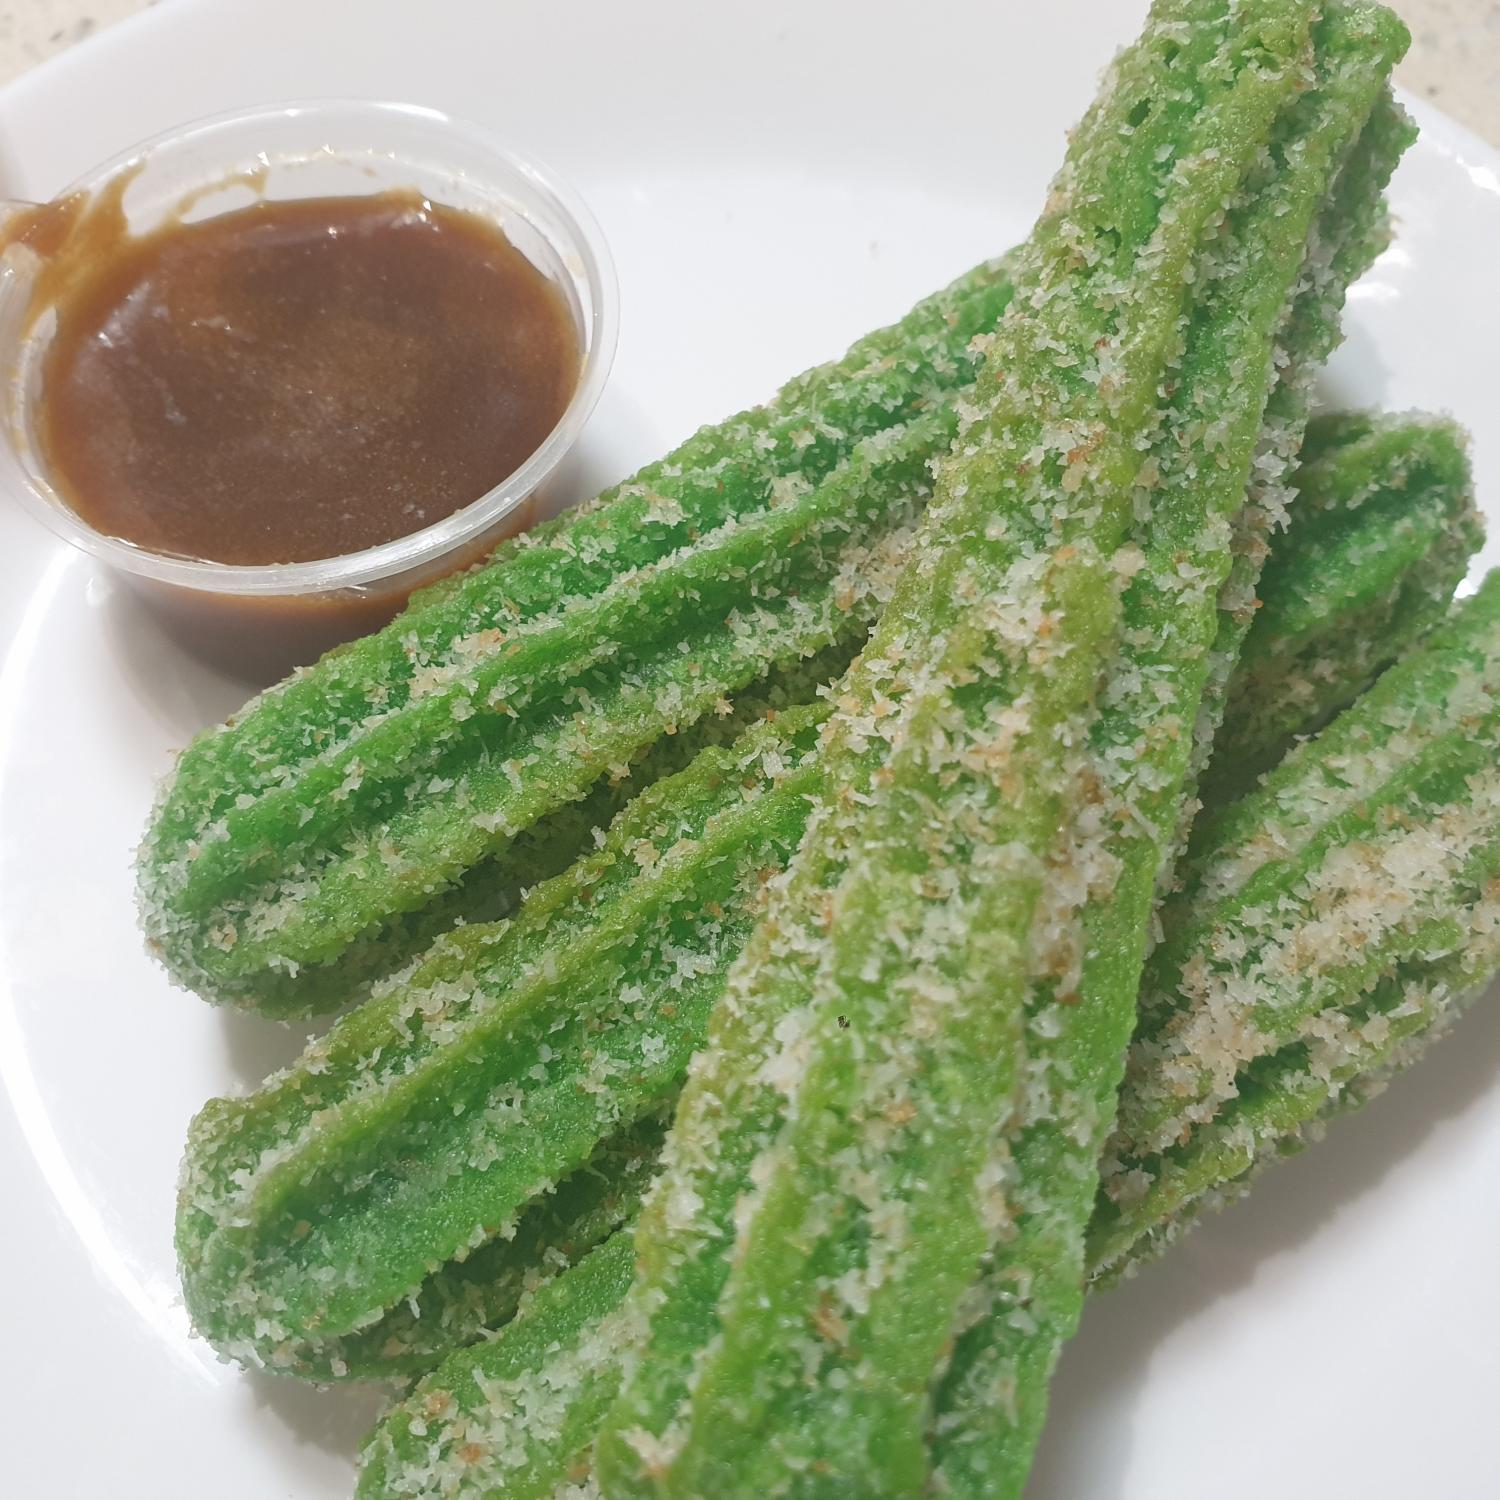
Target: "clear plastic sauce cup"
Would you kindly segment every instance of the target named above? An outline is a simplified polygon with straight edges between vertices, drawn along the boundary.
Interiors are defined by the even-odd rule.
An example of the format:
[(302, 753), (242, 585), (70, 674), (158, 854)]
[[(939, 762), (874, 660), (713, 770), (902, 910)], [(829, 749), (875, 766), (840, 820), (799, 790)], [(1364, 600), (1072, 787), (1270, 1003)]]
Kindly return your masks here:
[(197, 652), (243, 673), (266, 677), (314, 659), (327, 647), (379, 626), (395, 615), (413, 590), (478, 561), (499, 542), (530, 524), (535, 497), (576, 442), (602, 391), (617, 343), (618, 295), (612, 263), (600, 230), (581, 201), (542, 166), (505, 148), (486, 131), (426, 108), (388, 103), (332, 101), (282, 104), (217, 116), (158, 136), (107, 162), (66, 191), (97, 198), (126, 177), (122, 204), (132, 233), (147, 231), (174, 217), (189, 223), (265, 200), (354, 196), (406, 188), (447, 207), (487, 217), (559, 289), (575, 322), (581, 352), (577, 385), (559, 421), (527, 460), (483, 495), (429, 526), (365, 550), (302, 562), (243, 566), (160, 554), (94, 528), (69, 506), (50, 479), (35, 429), (43, 360), (56, 318), (30, 316), (41, 262), (23, 246), (11, 246), (0, 263), (0, 358), (7, 373), (0, 484), (60, 537), (105, 562), (176, 626)]

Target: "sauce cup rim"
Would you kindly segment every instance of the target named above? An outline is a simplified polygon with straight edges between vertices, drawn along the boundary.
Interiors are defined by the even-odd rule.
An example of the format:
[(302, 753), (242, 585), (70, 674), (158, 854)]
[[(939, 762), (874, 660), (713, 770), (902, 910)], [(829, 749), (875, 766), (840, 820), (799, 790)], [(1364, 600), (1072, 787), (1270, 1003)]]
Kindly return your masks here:
[[(96, 193), (122, 173), (136, 171), (155, 154), (270, 122), (308, 125), (307, 159), (326, 149), (314, 139), (319, 121), (369, 121), (393, 128), (420, 128), (428, 137), (446, 134), (489, 159), (496, 179), (529, 198), (515, 207), (569, 271), (580, 299), (582, 355), (577, 386), (556, 425), (526, 461), (478, 498), (429, 526), (378, 545), (332, 557), (297, 562), (244, 565), (158, 553), (90, 526), (46, 481), (43, 464), (24, 439), (16, 350), (12, 348), (0, 469), (0, 484), (14, 491), (29, 511), (63, 539), (126, 573), (191, 590), (246, 597), (378, 593), (440, 576), (444, 557), (467, 551), (536, 493), (575, 445), (607, 382), (618, 338), (619, 294), (613, 261), (599, 224), (576, 191), (537, 158), (506, 145), (492, 130), (427, 106), (393, 101), (331, 98), (281, 101), (211, 114), (161, 132), (131, 146), (84, 174), (60, 194)], [(15, 264), (8, 253), (0, 265), (0, 298), (18, 295)], [(270, 163), (301, 161), (303, 155), (277, 150)], [(400, 149), (381, 149), (375, 153), (401, 164)], [(539, 225), (525, 211), (545, 213), (547, 226)], [(226, 180), (240, 163), (224, 161)]]

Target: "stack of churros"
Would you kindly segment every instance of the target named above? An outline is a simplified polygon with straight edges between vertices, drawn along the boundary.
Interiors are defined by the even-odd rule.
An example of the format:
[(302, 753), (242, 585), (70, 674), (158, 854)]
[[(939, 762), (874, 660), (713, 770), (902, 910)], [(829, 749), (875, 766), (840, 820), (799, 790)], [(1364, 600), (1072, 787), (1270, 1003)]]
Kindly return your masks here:
[(1379, 5), (1298, 0), (1160, 0), (1076, 132), (1031, 238), (817, 370), (417, 602), (398, 621), (278, 687), (186, 751), (141, 852), (142, 919), (174, 977), (209, 998), (281, 1017), (352, 1008), (249, 1098), (212, 1101), (192, 1125), (177, 1221), (185, 1294), (196, 1328), (230, 1359), (313, 1380), (413, 1380), (365, 1445), (360, 1496), (477, 1499), (1020, 1496), (1045, 1414), (1051, 1370), (1093, 1284), (1119, 1278), (1417, 1056), (1500, 967), (1500, 579), (1452, 602), (1481, 539), (1462, 433), (1422, 415), (1308, 415), (1310, 381), (1338, 341), (1344, 295), (1389, 237), (1382, 190), (1413, 133), (1387, 86), (1406, 33)]

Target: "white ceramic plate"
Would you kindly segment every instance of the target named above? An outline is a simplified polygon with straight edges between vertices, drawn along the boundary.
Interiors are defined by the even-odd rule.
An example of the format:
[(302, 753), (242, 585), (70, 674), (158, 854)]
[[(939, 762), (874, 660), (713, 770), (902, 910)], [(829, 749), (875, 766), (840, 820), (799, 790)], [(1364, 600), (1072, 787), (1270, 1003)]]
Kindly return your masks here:
[[(204, 112), (280, 98), (337, 95), (408, 98), (486, 122), (567, 174), (588, 196), (615, 248), (626, 306), (620, 359), (572, 479), (580, 494), (656, 455), (695, 425), (751, 401), (1025, 231), (1099, 67), (1139, 23), (1144, 0), (1054, 0), (1046, 5), (766, 1), (731, 8), (681, 0), (586, 4), (255, 0), (176, 1), (96, 39), (0, 93), (0, 192), (43, 197), (125, 143)], [(142, 954), (133, 926), (129, 857), (171, 749), (237, 704), (244, 690), (194, 664), (85, 559), (61, 549), (0, 496), (0, 1255), (0, 1493), (26, 1499), (315, 1500), (348, 1494), (351, 1454), (375, 1407), (351, 1392), (325, 1395), (225, 1368), (190, 1337), (176, 1294), (171, 1232), (174, 1174), (187, 1119), (207, 1095), (254, 1083), (292, 1050), (284, 1034), (174, 993)], [(1491, 1495), (1500, 1295), (1492, 1254), (1500, 1238), (1500, 1008), (1489, 1004), (1415, 1073), (1132, 1285), (1097, 1302), (1065, 1358), (1032, 1495), (1037, 1500), (1251, 1500), (1357, 1494), (1370, 1500)], [(1395, 186), (1401, 239), (1357, 293), (1329, 389), (1340, 399), (1450, 409), (1472, 427), (1483, 495), (1500, 523), (1500, 156), (1425, 109), (1425, 134)]]

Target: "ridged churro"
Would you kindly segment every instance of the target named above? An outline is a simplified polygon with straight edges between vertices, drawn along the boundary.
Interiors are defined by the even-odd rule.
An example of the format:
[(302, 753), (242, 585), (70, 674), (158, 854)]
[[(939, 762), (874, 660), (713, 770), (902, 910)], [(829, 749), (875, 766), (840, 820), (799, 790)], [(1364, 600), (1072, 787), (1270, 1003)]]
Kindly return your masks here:
[[(1017, 1493), (1028, 1469), (1053, 1362), (1081, 1307), (1083, 1238), (1133, 1011), (1155, 888), (1174, 846), (1198, 720), (1220, 635), (1219, 592), (1231, 574), (1231, 528), (1268, 453), (1283, 464), (1295, 449), (1305, 371), (1333, 344), (1344, 281), (1367, 262), (1380, 188), (1407, 134), (1381, 97), (1405, 32), (1377, 8), (1159, 5), (1070, 143), (1069, 158), (1032, 240), (1014, 257), (1015, 292), (977, 386), (984, 408), (943, 467), (913, 561), (841, 692), (824, 751), (829, 794), (732, 975), (686, 1086), (636, 1238), (643, 1272), (631, 1299), (647, 1334), (595, 1451), (605, 1494), (696, 1496), (736, 1485), (771, 1494)], [(944, 1421), (932, 1435), (925, 1423), (933, 1381), (942, 1381)]]

